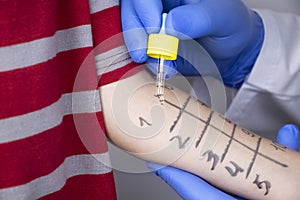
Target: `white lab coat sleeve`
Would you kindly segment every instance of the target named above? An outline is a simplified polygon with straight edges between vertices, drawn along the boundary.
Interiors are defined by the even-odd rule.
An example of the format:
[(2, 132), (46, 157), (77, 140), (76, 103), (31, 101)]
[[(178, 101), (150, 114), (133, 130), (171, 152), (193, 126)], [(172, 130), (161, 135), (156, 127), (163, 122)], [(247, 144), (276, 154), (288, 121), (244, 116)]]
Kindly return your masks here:
[(265, 37), (261, 51), (251, 72), (233, 100), (227, 112), (226, 116), (230, 119), (242, 126), (267, 137), (274, 138), (279, 128), (286, 123), (293, 123), (300, 126), (300, 16), (286, 13), (279, 13), (267, 10), (256, 10), (263, 20), (265, 31)]

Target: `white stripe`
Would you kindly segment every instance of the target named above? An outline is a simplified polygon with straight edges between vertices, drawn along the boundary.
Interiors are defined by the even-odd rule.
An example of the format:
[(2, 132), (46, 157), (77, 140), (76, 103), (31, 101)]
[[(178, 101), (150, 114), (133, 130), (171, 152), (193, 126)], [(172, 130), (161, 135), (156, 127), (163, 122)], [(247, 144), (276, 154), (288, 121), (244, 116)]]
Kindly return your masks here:
[(77, 155), (66, 158), (62, 164), (52, 172), (46, 176), (40, 177), (28, 183), (18, 186), (2, 189), (0, 191), (0, 199), (22, 200), (27, 199), (36, 199), (60, 190), (66, 183), (67, 179), (75, 176), (89, 174), (96, 175), (111, 172), (111, 170), (109, 163), (109, 153), (102, 153), (104, 154)]
[(54, 36), (39, 39), (32, 41), (0, 48), (0, 72), (12, 70), (22, 68), (44, 62), (56, 56), (57, 53), (74, 49), (92, 46), (91, 25), (83, 25), (68, 29), (57, 31)]
[(60, 124), (64, 116), (69, 114), (82, 113), (91, 113), (101, 111), (100, 99), (99, 90), (94, 90), (90, 91), (80, 92), (64, 94), (59, 100), (49, 106), (33, 112), (18, 116), (0, 120), (0, 144), (2, 143), (9, 142), (28, 137), (35, 135), (52, 128)]
[(131, 62), (133, 62), (132, 61), (128, 52), (127, 48), (123, 45), (98, 55), (95, 57), (97, 72), (98, 75), (103, 75), (101, 74), (107, 73), (120, 68)]
[(89, 0), (90, 8), (90, 12), (91, 14), (102, 11), (103, 10), (119, 5), (119, 0)]

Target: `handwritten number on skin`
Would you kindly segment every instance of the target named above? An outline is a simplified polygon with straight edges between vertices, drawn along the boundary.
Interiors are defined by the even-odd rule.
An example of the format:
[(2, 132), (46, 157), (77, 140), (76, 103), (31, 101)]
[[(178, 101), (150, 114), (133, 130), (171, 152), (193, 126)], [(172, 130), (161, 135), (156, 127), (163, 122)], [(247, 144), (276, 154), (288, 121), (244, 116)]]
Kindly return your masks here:
[(205, 152), (201, 155), (204, 156), (208, 155), (207, 156), (207, 160), (208, 162), (212, 161), (213, 162), (212, 164), (211, 171), (213, 171), (216, 167), (219, 162), (219, 160), (220, 160), (218, 155), (213, 152), (212, 150), (209, 150)]
[(142, 128), (146, 123), (146, 125), (151, 126), (153, 125), (144, 119), (145, 118), (139, 117), (140, 125)]
[(179, 144), (179, 149), (181, 149), (185, 148), (185, 146), (190, 139), (190, 137), (188, 137), (183, 141), (182, 142), (182, 137), (178, 135), (173, 137), (168, 141), (174, 141), (172, 140), (177, 139)]
[(270, 182), (266, 180), (262, 181), (259, 181), (260, 176), (257, 174), (256, 173), (256, 178), (253, 182), (253, 184), (258, 185), (256, 186), (260, 189), (263, 189), (263, 185), (264, 186), (266, 190), (267, 191), (263, 194), (266, 195), (268, 194), (271, 187), (271, 183)]

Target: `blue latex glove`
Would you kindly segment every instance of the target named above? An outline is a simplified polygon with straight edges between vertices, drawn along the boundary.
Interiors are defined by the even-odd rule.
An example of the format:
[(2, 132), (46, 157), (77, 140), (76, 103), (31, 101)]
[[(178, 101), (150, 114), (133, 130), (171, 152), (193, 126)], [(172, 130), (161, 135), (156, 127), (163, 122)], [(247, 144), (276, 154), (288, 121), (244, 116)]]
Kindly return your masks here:
[[(192, 200), (213, 200), (218, 199), (227, 200), (231, 200), (242, 199), (238, 197), (233, 197), (214, 187), (209, 184), (197, 176), (182, 170), (176, 168), (170, 167), (165, 167), (152, 163), (148, 163), (148, 167), (153, 170), (156, 170), (156, 174), (160, 177), (176, 191), (183, 199)], [(286, 125), (280, 129), (277, 136), (277, 142), (293, 150), (298, 150), (299, 142), (299, 132), (296, 126), (292, 125)]]
[(297, 151), (299, 151), (299, 132), (298, 128), (294, 125), (289, 124), (284, 126), (279, 130), (279, 131), (277, 135), (276, 142), (280, 144), (285, 146), (292, 150)]
[[(147, 57), (146, 52), (148, 34), (159, 32), (161, 24), (161, 16), (163, 12), (167, 12), (166, 27), (168, 34), (177, 36), (180, 39), (192, 38), (202, 45), (212, 58), (217, 66), (225, 85), (238, 88), (242, 85), (246, 76), (250, 73), (262, 46), (264, 35), (264, 30), (261, 18), (253, 11), (249, 9), (239, 0), (153, 0), (149, 1), (141, 0), (121, 0), (122, 18), (122, 27), (125, 32), (124, 37), (126, 45), (132, 58), (136, 62), (157, 62)], [(198, 71), (180, 56), (177, 61), (167, 63), (170, 67), (175, 68), (184, 75), (199, 75)], [(179, 47), (179, 55), (185, 55), (184, 53), (190, 46), (181, 41)], [(156, 71), (156, 65), (149, 65), (152, 71)], [(174, 71), (170, 70), (169, 76), (174, 75)], [(202, 75), (212, 75), (210, 74), (201, 74)], [(196, 57), (196, 54), (191, 57)], [(125, 33), (131, 30), (131, 32)]]

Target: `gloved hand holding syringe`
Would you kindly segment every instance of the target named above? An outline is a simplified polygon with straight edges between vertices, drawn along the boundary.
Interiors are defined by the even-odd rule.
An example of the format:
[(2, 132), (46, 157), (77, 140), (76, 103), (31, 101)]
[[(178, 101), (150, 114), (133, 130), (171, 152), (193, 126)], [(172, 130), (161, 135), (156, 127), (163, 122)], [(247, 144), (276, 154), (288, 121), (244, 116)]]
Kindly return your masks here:
[(178, 46), (179, 41), (176, 37), (169, 35), (166, 34), (165, 29), (165, 22), (167, 15), (165, 12), (162, 16), (162, 24), (160, 32), (157, 34), (150, 34), (148, 39), (148, 43), (147, 54), (149, 57), (156, 58), (158, 59), (157, 76), (156, 82), (157, 88), (157, 96), (159, 99), (162, 104), (164, 101), (164, 84), (165, 80), (164, 65), (164, 61), (167, 60), (176, 60), (177, 58)]

